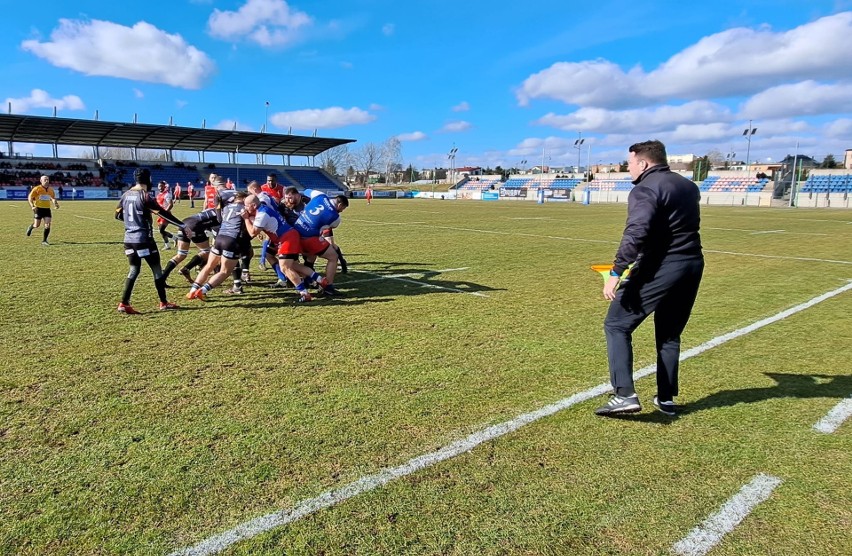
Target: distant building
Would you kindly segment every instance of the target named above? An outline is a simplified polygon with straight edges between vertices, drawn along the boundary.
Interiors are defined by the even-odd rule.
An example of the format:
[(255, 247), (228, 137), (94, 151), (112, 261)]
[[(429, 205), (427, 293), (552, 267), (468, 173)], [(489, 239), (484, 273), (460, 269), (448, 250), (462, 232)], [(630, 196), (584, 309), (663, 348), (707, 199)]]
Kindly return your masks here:
[(843, 167), (846, 169), (852, 169), (852, 149), (847, 149), (845, 152)]

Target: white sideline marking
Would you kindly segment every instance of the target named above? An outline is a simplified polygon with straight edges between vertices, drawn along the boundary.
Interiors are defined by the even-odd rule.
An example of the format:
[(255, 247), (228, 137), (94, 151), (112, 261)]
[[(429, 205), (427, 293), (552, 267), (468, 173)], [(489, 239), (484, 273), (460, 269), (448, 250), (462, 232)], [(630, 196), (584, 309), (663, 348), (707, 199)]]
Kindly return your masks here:
[(775, 488), (783, 482), (780, 478), (763, 474), (758, 474), (749, 483), (745, 485), (716, 512), (709, 517), (699, 526), (695, 528), (685, 537), (673, 545), (672, 549), (675, 553), (685, 556), (702, 556), (706, 554), (719, 543), (724, 535), (731, 532), (757, 505), (767, 500)]
[(819, 432), (830, 434), (837, 430), (842, 423), (852, 415), (852, 396), (841, 401), (836, 405), (821, 419), (812, 427)]
[(98, 218), (89, 217), (85, 216), (77, 215), (73, 215), (77, 218), (92, 220), (96, 221), (105, 222), (105, 220)]
[(785, 233), (786, 231), (782, 229), (777, 230), (757, 231), (752, 231), (751, 235), (765, 234), (776, 233)]
[[(545, 417), (611, 391), (611, 385), (606, 382), (510, 420), (486, 428), (437, 450), (418, 456), (399, 466), (383, 469), (335, 489), (326, 491), (316, 497), (304, 500), (290, 508), (277, 511), (242, 523), (222, 533), (210, 537), (192, 546), (172, 552), (169, 556), (205, 556), (217, 553), (234, 544), (287, 524), (339, 503), (435, 464), (467, 452), (483, 443), (500, 437)], [(851, 281), (844, 286), (826, 293), (745, 327), (717, 337), (681, 353), (680, 360), (684, 361), (729, 341), (786, 318), (851, 289)], [(657, 365), (652, 364), (634, 373), (635, 380), (653, 373)]]
[(852, 261), (825, 259), (806, 257), (800, 257), (776, 255), (770, 255), (747, 253), (736, 252), (716, 250), (704, 249), (704, 253), (726, 254), (727, 255), (753, 257), (771, 259), (779, 259), (812, 262), (823, 262), (828, 263), (852, 265)]
[[(401, 223), (403, 222), (385, 222), (365, 220), (354, 220), (359, 222), (383, 225), (400, 225), (413, 224), (420, 225), (431, 228), (501, 235), (540, 238), (603, 244), (618, 245), (620, 241), (606, 240), (599, 240), (525, 233), (519, 232), (506, 232), (491, 230), (484, 230), (445, 226), (429, 225), (425, 223), (417, 222)], [(704, 253), (711, 253), (771, 259), (793, 260), (811, 262), (821, 262), (852, 265), (852, 261), (836, 260), (805, 257), (801, 257), (774, 255), (769, 255), (746, 253), (727, 251), (704, 249)]]
[(821, 236), (826, 236), (830, 234), (822, 233), (796, 232), (789, 232), (785, 230), (766, 231), (749, 229), (728, 228), (714, 227), (702, 227), (702, 230), (727, 231), (748, 232), (754, 235), (766, 233), (778, 233), (782, 232), (791, 235)]
[(436, 270), (427, 270), (401, 274), (395, 274), (383, 275), (372, 272), (354, 269), (351, 271), (363, 274), (368, 274), (374, 276), (373, 278), (369, 278), (344, 282), (345, 285), (376, 281), (385, 279), (408, 278), (419, 276), (425, 273), (442, 273), (456, 271), (461, 271), (469, 269), (469, 267), (462, 267), (460, 268), (456, 268)]

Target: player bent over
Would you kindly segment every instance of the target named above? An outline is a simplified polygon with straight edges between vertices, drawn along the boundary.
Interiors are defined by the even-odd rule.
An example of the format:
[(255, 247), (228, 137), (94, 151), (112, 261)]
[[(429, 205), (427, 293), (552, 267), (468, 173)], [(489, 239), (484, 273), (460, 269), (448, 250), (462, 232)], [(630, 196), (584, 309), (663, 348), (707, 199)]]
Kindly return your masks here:
[(277, 210), (261, 203), (256, 195), (250, 195), (245, 202), (246, 210), (244, 214), (247, 230), (250, 236), (254, 237), (262, 231), (268, 236), (272, 245), (277, 245), (277, 249), (280, 269), (287, 278), (296, 285), (296, 289), (300, 296), (299, 302), (312, 301), (312, 296), (307, 290), (307, 285), (320, 282), (322, 277), (311, 269), (298, 263), (301, 246), (300, 236), (296, 230), (288, 224)]
[(196, 245), (199, 251), (179, 272), (191, 285), (193, 281), (189, 272), (197, 266), (203, 266), (207, 262), (210, 249), (209, 239), (206, 232), (219, 227), (221, 214), (217, 209), (207, 209), (184, 220), (184, 228), (174, 235), (177, 247), (177, 254), (168, 261), (163, 271), (164, 279), (168, 279), (170, 274), (189, 254), (190, 242)]
[(325, 277), (321, 282), (322, 289), (329, 295), (336, 296), (342, 295), (333, 285), (338, 263), (338, 255), (333, 244), (333, 229), (340, 225), (341, 220), (340, 215), (349, 205), (348, 199), (343, 195), (338, 195), (331, 199), (323, 192), (307, 189), (303, 192), (311, 199), (300, 214), (294, 226), (301, 236), (301, 251), (311, 262), (318, 256), (327, 259)]
[(153, 223), (152, 214), (156, 214), (168, 222), (177, 226), (183, 226), (182, 222), (156, 202), (149, 192), (152, 187), (150, 171), (140, 167), (134, 172), (135, 185), (123, 194), (116, 209), (116, 219), (122, 220), (125, 226), (124, 245), (130, 268), (125, 284), (121, 302), (118, 306), (118, 312), (125, 314), (140, 314), (129, 303), (135, 283), (141, 269), (142, 260), (145, 260), (153, 272), (155, 285), (159, 299), (159, 310), (177, 309), (177, 305), (168, 302), (166, 297), (165, 282), (160, 265), (160, 256), (153, 233)]
[[(242, 215), (245, 208), (244, 202), (248, 192), (237, 192), (232, 202), (223, 207), (221, 211), (221, 224), (206, 265), (197, 276), (186, 296), (187, 299), (193, 299), (206, 300), (208, 295), (211, 290), (222, 283), (235, 268), (241, 256), (241, 249), (242, 237), (247, 233)], [(219, 266), (219, 271), (213, 274), (215, 266)]]

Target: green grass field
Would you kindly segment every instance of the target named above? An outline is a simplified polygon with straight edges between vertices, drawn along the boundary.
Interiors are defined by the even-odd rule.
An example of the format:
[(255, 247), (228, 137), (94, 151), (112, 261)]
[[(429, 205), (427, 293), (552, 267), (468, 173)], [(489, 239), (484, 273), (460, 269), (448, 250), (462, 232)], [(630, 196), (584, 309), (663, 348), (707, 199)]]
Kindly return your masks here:
[[(607, 382), (601, 280), (588, 266), (612, 261), (625, 218), (626, 206), (414, 200), (353, 201), (336, 236), (353, 269), (337, 281), (347, 297), (296, 305), (294, 292), (267, 288), (274, 275), (252, 269), (255, 280), (243, 296), (229, 297), (215, 289), (208, 303), (183, 301), (186, 283), (175, 273), (170, 294), (182, 310), (159, 313), (150, 272), (144, 265), (132, 301), (144, 316), (121, 316), (115, 311), (127, 271), (122, 226), (112, 218), (113, 202), (67, 202), (56, 212), (50, 247), (40, 246), (40, 232), (23, 236), (31, 214), (25, 202), (0, 202), (0, 343), (3, 361), (0, 388), (0, 554), (170, 554), (268, 513), (283, 510), (536, 409)], [(713, 554), (847, 554), (852, 541), (852, 422), (827, 435), (811, 427), (840, 401), (852, 395), (852, 290), (684, 361), (680, 398), (687, 410), (675, 420), (654, 412), (649, 400), (655, 392), (653, 376), (636, 382), (645, 410), (631, 419), (604, 419), (591, 414), (606, 398), (589, 399), (447, 460), (226, 548), (224, 554), (664, 554), (758, 473), (776, 476), (784, 482), (714, 549)], [(852, 277), (852, 212), (706, 207), (702, 214), (707, 271), (683, 344), (688, 349), (846, 285)], [(653, 326), (649, 321), (634, 335), (637, 368), (653, 363)], [(181, 217), (192, 213), (185, 203), (174, 211)]]

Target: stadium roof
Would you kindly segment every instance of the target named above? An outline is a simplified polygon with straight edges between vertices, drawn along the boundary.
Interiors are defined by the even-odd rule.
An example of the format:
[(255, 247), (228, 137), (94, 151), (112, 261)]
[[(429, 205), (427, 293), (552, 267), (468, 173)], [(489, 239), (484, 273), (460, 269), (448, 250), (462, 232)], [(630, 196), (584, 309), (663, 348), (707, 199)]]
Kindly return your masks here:
[(118, 147), (213, 152), (236, 152), (249, 154), (315, 156), (331, 148), (356, 141), (354, 140), (278, 134), (181, 127), (168, 125), (125, 123), (24, 115), (0, 114), (0, 141), (107, 147)]

